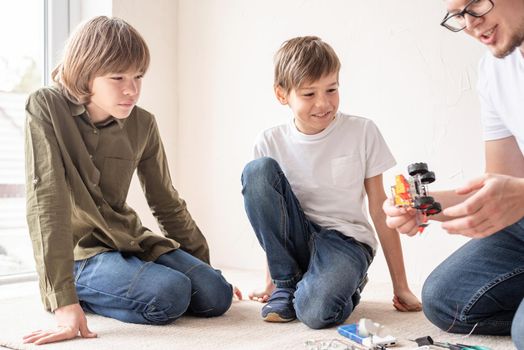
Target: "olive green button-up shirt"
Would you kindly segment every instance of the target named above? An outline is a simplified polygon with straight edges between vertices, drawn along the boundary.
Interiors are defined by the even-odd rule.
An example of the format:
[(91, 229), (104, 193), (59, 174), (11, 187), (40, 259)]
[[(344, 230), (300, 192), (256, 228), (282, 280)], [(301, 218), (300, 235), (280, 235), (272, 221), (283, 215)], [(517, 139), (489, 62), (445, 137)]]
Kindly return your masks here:
[[(112, 118), (102, 124), (94, 125), (90, 120), (84, 106), (75, 104), (66, 99), (60, 91), (54, 88), (42, 88), (29, 97), (26, 107), (26, 165), (27, 219), (39, 277), (42, 300), (46, 308), (50, 310), (78, 302), (73, 275), (74, 260), (82, 260), (105, 251), (119, 251), (132, 254), (146, 261), (154, 261), (161, 255), (180, 247), (203, 261), (209, 263), (209, 250), (205, 239), (186, 208), (186, 205), (172, 185), (165, 154), (156, 123), (153, 115), (138, 107), (134, 108), (129, 117), (123, 120)], [(148, 203), (164, 235), (154, 233), (142, 225), (137, 213), (125, 203), (135, 168)]]

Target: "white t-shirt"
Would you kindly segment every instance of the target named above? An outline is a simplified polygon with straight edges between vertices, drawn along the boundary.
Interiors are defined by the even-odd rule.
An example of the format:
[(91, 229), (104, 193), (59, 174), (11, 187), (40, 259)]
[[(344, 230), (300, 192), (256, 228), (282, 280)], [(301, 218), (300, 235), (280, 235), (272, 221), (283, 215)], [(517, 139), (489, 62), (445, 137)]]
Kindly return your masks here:
[(481, 113), (483, 128), (484, 140), (494, 140), (508, 137), (513, 135), (517, 140), (520, 150), (524, 152), (524, 58), (522, 52), (517, 48), (514, 52), (502, 59), (498, 59), (488, 52), (483, 58), (479, 65), (479, 78), (478, 87), (481, 105)]
[(364, 179), (378, 175), (397, 164), (386, 143), (375, 124), (370, 119), (346, 115), (339, 112), (336, 117), (324, 131), (314, 135), (306, 135), (297, 130), (293, 122), (267, 129), (258, 136), (254, 151), (255, 158), (269, 156), (278, 162), (287, 178), (307, 218), (324, 228), (336, 230), (376, 249), (377, 243), (373, 230), (368, 220), (365, 197)]

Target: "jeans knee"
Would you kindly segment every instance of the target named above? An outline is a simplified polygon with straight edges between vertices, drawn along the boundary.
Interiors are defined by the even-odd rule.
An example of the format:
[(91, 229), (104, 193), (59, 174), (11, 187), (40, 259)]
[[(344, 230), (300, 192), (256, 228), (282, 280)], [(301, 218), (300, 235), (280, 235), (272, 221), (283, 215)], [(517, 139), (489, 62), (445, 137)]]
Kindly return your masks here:
[(148, 304), (143, 312), (143, 317), (152, 324), (159, 325), (170, 323), (184, 314), (188, 309), (191, 299), (191, 280), (182, 274), (177, 274), (175, 278), (166, 278), (160, 281), (153, 286), (147, 286), (154, 289), (152, 292), (154, 296)]
[(204, 317), (214, 317), (222, 315), (229, 309), (232, 303), (233, 295), (233, 287), (224, 278), (219, 271), (213, 271), (214, 275), (210, 277), (208, 276), (205, 281), (205, 289), (201, 287), (194, 294), (192, 298), (192, 302), (190, 307), (192, 312), (196, 315)]
[(320, 329), (342, 323), (347, 319), (352, 310), (351, 301), (348, 301), (340, 299), (338, 300), (333, 297), (320, 297), (316, 294), (314, 298), (298, 293), (296, 293), (294, 303), (297, 319), (310, 328), (315, 329)]
[(273, 174), (281, 170), (276, 160), (268, 157), (263, 157), (254, 160), (248, 163), (245, 167), (242, 174), (242, 182), (244, 189), (249, 188), (257, 188), (267, 183), (267, 179)]
[(423, 285), (421, 296), (422, 299), (423, 311), (427, 319), (436, 326), (443, 330), (448, 329), (455, 316), (451, 315), (446, 312), (445, 301), (446, 299), (441, 295), (441, 292), (446, 290), (446, 287), (440, 285), (438, 279), (431, 278), (431, 274)]

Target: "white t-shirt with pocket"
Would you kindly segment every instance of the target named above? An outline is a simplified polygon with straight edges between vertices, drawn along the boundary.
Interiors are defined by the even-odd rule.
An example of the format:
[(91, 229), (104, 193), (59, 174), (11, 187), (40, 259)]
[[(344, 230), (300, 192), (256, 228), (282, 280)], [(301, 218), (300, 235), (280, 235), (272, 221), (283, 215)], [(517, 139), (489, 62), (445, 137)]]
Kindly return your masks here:
[(278, 162), (287, 178), (308, 219), (325, 228), (336, 230), (376, 249), (377, 241), (371, 225), (368, 220), (364, 179), (374, 177), (393, 167), (396, 163), (384, 139), (375, 124), (369, 119), (343, 114), (339, 112), (327, 128), (316, 135), (306, 135), (297, 130), (294, 121), (265, 130), (257, 138), (254, 149), (254, 158), (271, 157)]

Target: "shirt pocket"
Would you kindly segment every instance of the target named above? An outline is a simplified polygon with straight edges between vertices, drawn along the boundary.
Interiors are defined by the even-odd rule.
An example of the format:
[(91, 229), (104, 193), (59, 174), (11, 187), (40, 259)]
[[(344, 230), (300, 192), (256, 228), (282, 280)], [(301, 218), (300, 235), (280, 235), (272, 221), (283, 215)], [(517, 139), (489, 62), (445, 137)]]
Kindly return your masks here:
[(111, 157), (104, 157), (103, 167), (100, 178), (100, 186), (104, 199), (113, 207), (122, 207), (126, 200), (132, 177), (137, 165), (137, 161), (132, 159), (126, 159)]
[(364, 178), (364, 174), (359, 155), (349, 155), (335, 158), (331, 160), (331, 169), (333, 185), (340, 188), (349, 188), (357, 185), (361, 186), (363, 182)]

